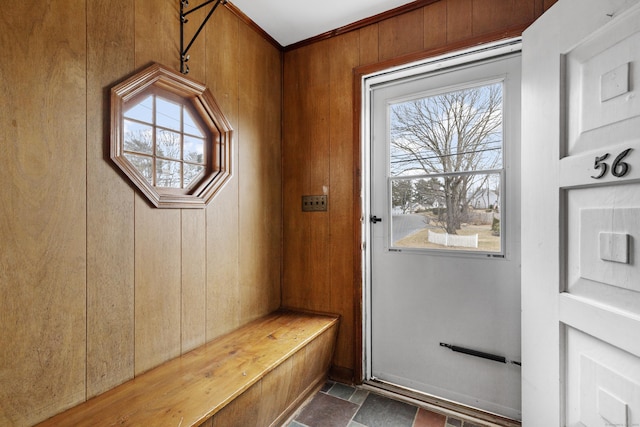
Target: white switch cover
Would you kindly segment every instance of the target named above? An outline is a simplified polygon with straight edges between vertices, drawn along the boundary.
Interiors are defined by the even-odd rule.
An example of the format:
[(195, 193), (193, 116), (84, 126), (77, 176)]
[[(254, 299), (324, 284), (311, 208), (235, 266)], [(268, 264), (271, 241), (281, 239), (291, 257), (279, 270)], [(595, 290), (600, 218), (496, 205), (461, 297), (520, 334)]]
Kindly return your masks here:
[(607, 391), (599, 387), (598, 394), (598, 411), (601, 417), (605, 419), (608, 425), (619, 427), (628, 427), (628, 417), (627, 404)]
[(600, 232), (599, 237), (599, 255), (602, 260), (627, 264), (629, 263), (629, 243), (630, 237), (628, 234), (618, 233)]

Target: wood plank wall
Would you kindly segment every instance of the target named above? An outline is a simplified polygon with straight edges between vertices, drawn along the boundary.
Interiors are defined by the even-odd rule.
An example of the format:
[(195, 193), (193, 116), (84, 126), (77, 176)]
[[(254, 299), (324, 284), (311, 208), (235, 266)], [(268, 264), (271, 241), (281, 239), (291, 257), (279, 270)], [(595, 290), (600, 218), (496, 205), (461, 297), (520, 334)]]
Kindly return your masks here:
[[(281, 274), (281, 115), (282, 53), (228, 10), (219, 7), (191, 49), (190, 76), (208, 85), (234, 128), (233, 178), (206, 210), (155, 210), (115, 171), (108, 158), (108, 88), (153, 60), (179, 70), (178, 0), (28, 0), (11, 5), (0, 16), (0, 214), (0, 425), (27, 426), (117, 385), (154, 366), (279, 307)], [(186, 31), (193, 34), (207, 10), (189, 16), (193, 24)]]
[[(284, 247), (283, 306), (337, 313), (343, 315), (334, 362), (334, 375), (343, 380), (351, 380), (358, 371), (358, 355), (357, 318), (359, 311), (359, 255), (354, 249), (354, 236), (359, 228), (359, 222), (354, 215), (355, 194), (354, 185), (358, 178), (354, 162), (354, 125), (353, 80), (354, 68), (385, 63), (400, 63), (405, 58), (427, 57), (430, 53), (476, 43), (485, 36), (492, 37), (506, 30), (528, 25), (553, 4), (554, 0), (442, 0), (416, 10), (373, 24), (352, 32), (284, 52), (283, 183)], [(301, 195), (327, 194), (329, 210), (325, 213), (301, 213)]]

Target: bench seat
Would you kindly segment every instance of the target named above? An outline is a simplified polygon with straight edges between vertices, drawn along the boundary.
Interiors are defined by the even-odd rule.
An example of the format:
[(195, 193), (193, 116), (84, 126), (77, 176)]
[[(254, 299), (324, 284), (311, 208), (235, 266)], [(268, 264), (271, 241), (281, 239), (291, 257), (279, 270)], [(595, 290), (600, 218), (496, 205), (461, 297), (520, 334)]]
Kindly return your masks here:
[(326, 377), (335, 345), (339, 317), (289, 311), (278, 311), (241, 327), (175, 359), (169, 361), (40, 424), (42, 426), (181, 426), (267, 426), (282, 423), (299, 404), (322, 385)]

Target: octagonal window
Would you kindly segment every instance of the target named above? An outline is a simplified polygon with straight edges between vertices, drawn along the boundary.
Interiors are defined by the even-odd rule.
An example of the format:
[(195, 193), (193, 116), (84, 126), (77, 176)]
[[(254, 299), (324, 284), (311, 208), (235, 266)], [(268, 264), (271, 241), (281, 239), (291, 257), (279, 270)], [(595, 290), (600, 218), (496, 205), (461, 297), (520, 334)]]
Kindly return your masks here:
[(232, 129), (211, 94), (204, 86), (159, 65), (155, 64), (112, 88), (112, 123), (111, 156), (114, 162), (131, 180), (146, 197), (157, 207), (204, 207), (212, 199), (216, 192), (230, 178), (231, 139)]

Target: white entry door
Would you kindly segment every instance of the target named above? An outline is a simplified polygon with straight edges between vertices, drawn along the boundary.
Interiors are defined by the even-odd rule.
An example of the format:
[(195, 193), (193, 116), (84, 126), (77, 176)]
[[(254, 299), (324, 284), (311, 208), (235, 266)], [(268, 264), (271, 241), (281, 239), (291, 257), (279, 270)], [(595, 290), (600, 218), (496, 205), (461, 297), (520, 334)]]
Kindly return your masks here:
[(522, 220), (523, 425), (527, 427), (574, 426), (640, 426), (640, 3), (636, 0), (560, 0), (531, 27), (523, 35)]
[(369, 317), (367, 378), (420, 392), (512, 418), (520, 418), (520, 271), (519, 148), (520, 66), (519, 41), (506, 42), (452, 55), (365, 79), (370, 109), (370, 211), (368, 264), (370, 273), (367, 309)]

